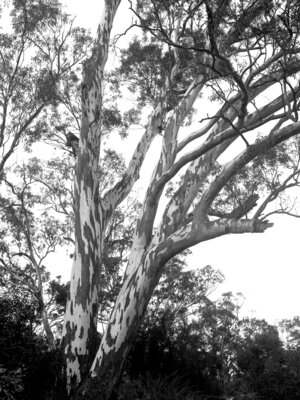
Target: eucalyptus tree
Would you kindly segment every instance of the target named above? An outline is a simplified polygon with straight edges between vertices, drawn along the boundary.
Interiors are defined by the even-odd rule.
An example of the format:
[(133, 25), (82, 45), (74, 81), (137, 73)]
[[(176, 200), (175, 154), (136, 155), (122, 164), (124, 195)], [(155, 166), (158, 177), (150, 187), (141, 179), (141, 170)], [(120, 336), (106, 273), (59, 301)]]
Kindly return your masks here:
[[(5, 173), (4, 167), (18, 146), (27, 149), (35, 142), (41, 139), (63, 143), (65, 139), (64, 132), (61, 128), (58, 116), (64, 110), (74, 118), (74, 107), (70, 109), (69, 95), (77, 89), (77, 75), (81, 70), (81, 63), (89, 52), (90, 46), (90, 39), (85, 30), (74, 26), (74, 21), (63, 11), (61, 3), (57, 0), (28, 1), (24, 0), (10, 0), (1, 3), (0, 16), (0, 147), (1, 152), (0, 161), (0, 174)], [(49, 129), (51, 124), (55, 124), (58, 129)]]
[[(68, 193), (71, 193), (66, 186), (67, 180), (65, 176), (64, 187), (58, 185), (54, 178), (50, 180), (49, 175), (52, 176), (55, 170), (55, 165), (54, 161), (42, 163), (39, 159), (33, 159), (25, 166), (18, 166), (12, 170), (6, 169), (6, 173), (2, 180), (0, 202), (0, 266), (1, 278), (6, 280), (10, 283), (3, 285), (8, 293), (17, 287), (17, 292), (23, 291), (28, 297), (33, 299), (36, 305), (37, 314), (41, 321), (46, 338), (50, 349), (54, 350), (56, 333), (57, 318), (61, 312), (55, 303), (52, 295), (55, 283), (49, 285), (50, 275), (45, 266), (51, 253), (55, 252), (57, 248), (68, 243), (68, 238), (72, 236), (72, 211)], [(49, 194), (49, 186), (56, 195), (55, 201)], [(61, 170), (65, 172), (62, 167), (68, 164), (59, 162)], [(43, 180), (48, 177), (46, 187)], [(59, 214), (65, 214), (63, 219)]]
[[(124, 85), (136, 95), (137, 109), (149, 114), (143, 134), (120, 181), (104, 193), (99, 195), (99, 160), (102, 131), (104, 69), (108, 55), (111, 30), (120, 0), (106, 0), (91, 57), (84, 63), (81, 98), (82, 116), (75, 174), (75, 251), (71, 277), (70, 299), (67, 306), (63, 333), (62, 346), (66, 360), (66, 371), (69, 390), (83, 383), (77, 392), (80, 399), (98, 395), (102, 399), (109, 398), (118, 379), (135, 334), (167, 261), (182, 251), (199, 243), (229, 234), (262, 233), (273, 225), (266, 218), (269, 203), (277, 199), (287, 188), (298, 186), (299, 170), (299, 142), (300, 124), (298, 120), (299, 104), (299, 29), (300, 3), (293, 0), (197, 1), (138, 1), (131, 6), (136, 26), (140, 28), (142, 44), (135, 40), (121, 54), (120, 67), (111, 82), (117, 86)], [(159, 157), (148, 185), (137, 223), (123, 282), (100, 345), (97, 342), (97, 322), (104, 238), (116, 208), (128, 195), (139, 176), (141, 166), (155, 137), (160, 137), (161, 147)], [(292, 137), (294, 141), (296, 156), (287, 141)], [(163, 206), (165, 189), (169, 195), (167, 205)], [(206, 110), (200, 121), (196, 111)], [(272, 178), (272, 169), (275, 165), (278, 173)], [(279, 204), (280, 212), (286, 212), (284, 204)], [(168, 183), (173, 183), (173, 189), (169, 190)], [(162, 214), (157, 211), (164, 207)]]

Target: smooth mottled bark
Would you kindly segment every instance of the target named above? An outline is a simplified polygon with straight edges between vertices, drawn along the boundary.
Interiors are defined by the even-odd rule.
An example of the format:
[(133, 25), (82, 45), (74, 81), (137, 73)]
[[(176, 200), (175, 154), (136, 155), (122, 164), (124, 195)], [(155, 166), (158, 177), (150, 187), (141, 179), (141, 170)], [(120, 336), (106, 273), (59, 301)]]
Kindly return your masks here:
[[(209, 8), (209, 2), (200, 2), (193, 8), (188, 8), (191, 14), (202, 6), (203, 34), (207, 36), (202, 48), (186, 47), (187, 52), (199, 51), (203, 68), (195, 68), (185, 90), (171, 110), (166, 101), (181, 67), (178, 49), (184, 47), (178, 38), (186, 35), (186, 23), (179, 18), (169, 38), (164, 31), (164, 40), (174, 51), (172, 71), (166, 79), (150, 114), (145, 130), (122, 179), (101, 198), (97, 173), (101, 140), (101, 116), (103, 71), (107, 55), (110, 30), (119, 1), (107, 1), (103, 19), (100, 24), (93, 54), (84, 67), (82, 98), (82, 122), (75, 176), (75, 227), (76, 245), (71, 280), (70, 298), (68, 302), (63, 333), (62, 346), (66, 358), (67, 378), (74, 388), (78, 387), (76, 399), (109, 399), (117, 383), (132, 342), (166, 262), (182, 251), (199, 243), (229, 234), (261, 233), (273, 225), (262, 216), (267, 203), (258, 206), (259, 195), (251, 192), (242, 204), (233, 206), (227, 211), (215, 209), (214, 201), (234, 176), (257, 157), (285, 141), (300, 134), (300, 124), (292, 114), (292, 106), (299, 105), (300, 92), (297, 84), (292, 88), (288, 79), (300, 73), (300, 64), (297, 58), (300, 51), (294, 44), (284, 49), (274, 46), (273, 52), (265, 54), (261, 43), (262, 37), (249, 36), (248, 26), (241, 25), (247, 16), (248, 24), (255, 23), (258, 14), (268, 18), (263, 8), (253, 5), (248, 13), (242, 10), (240, 18), (225, 29), (226, 20), (221, 18), (218, 9)], [(131, 251), (122, 286), (101, 342), (98, 347), (97, 330), (98, 295), (100, 288), (100, 272), (104, 235), (116, 208), (130, 192), (137, 179), (146, 154), (154, 138), (159, 132), (162, 136), (159, 160), (153, 171), (137, 223)], [(220, 97), (221, 107), (198, 129), (179, 137), (180, 130), (205, 89), (220, 79), (231, 84), (230, 96)], [(178, 187), (171, 195), (159, 221), (157, 217), (160, 201), (167, 184), (179, 173), (183, 173)], [(257, 106), (256, 102), (266, 89), (279, 82), (285, 87), (285, 91), (266, 104)], [(225, 162), (219, 159), (231, 145), (238, 141), (242, 143), (239, 154)], [(248, 61), (236, 66), (233, 60), (248, 53)], [(252, 138), (261, 126), (266, 134), (256, 140)], [(225, 34), (216, 38), (218, 30), (224, 30)], [(228, 5), (226, 1), (222, 6), (223, 12)], [(189, 144), (193, 144), (192, 150), (186, 150)], [(275, 120), (271, 128), (266, 124)], [(291, 56), (287, 62), (287, 53)]]
[(61, 345), (65, 356), (66, 364), (66, 372), (69, 389), (71, 384), (74, 388), (87, 373), (97, 349), (97, 323), (98, 301), (101, 255), (103, 244), (103, 214), (99, 201), (99, 178), (97, 174), (100, 150), (101, 137), (102, 83), (105, 63), (107, 59), (110, 34), (114, 17), (121, 0), (106, 1), (102, 19), (99, 25), (97, 36), (92, 55), (86, 62), (84, 66), (82, 86), (82, 110), (81, 127), (75, 174), (74, 191), (75, 239), (76, 243), (70, 283), (70, 296), (67, 305)]

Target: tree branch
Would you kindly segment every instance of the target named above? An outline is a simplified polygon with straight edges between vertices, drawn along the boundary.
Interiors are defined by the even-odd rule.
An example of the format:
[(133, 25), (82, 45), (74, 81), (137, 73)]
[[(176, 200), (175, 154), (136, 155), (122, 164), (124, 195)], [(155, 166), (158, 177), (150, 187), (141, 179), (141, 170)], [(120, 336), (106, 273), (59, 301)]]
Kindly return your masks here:
[(257, 156), (265, 153), (270, 149), (282, 142), (300, 133), (300, 122), (296, 122), (281, 129), (249, 146), (246, 150), (242, 152), (223, 168), (222, 172), (216, 177), (202, 197), (195, 210), (195, 217), (199, 218), (200, 215), (205, 215), (214, 198), (238, 170), (243, 167)]
[[(259, 207), (255, 213), (254, 218), (256, 218), (260, 217), (266, 208), (268, 204), (275, 200), (281, 192), (282, 192), (290, 188), (297, 186), (299, 186), (299, 182), (297, 181), (290, 184), (288, 184), (290, 180), (296, 177), (299, 177), (300, 171), (300, 169), (298, 169), (289, 175), (279, 187), (269, 193), (269, 194), (262, 203)], [(270, 212), (269, 214), (266, 215), (270, 215)], [(266, 218), (267, 216), (263, 217)]]

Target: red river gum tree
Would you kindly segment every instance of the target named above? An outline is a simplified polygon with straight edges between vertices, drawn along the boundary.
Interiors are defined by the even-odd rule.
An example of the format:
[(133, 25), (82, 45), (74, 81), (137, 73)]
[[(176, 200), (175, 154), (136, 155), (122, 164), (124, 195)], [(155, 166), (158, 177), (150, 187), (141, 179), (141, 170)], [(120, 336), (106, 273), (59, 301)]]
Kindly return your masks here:
[[(298, 119), (299, 99), (298, 73), (300, 69), (299, 44), (300, 5), (297, 1), (245, 0), (207, 0), (163, 2), (146, 0), (131, 6), (137, 24), (142, 29), (144, 43), (152, 37), (151, 44), (168, 57), (168, 63), (157, 70), (156, 92), (148, 103), (152, 106), (145, 129), (121, 180), (103, 195), (99, 194), (99, 166), (104, 68), (108, 55), (111, 29), (120, 0), (105, 0), (104, 10), (91, 57), (84, 63), (82, 85), (82, 119), (74, 183), (76, 245), (71, 277), (70, 296), (66, 311), (62, 342), (62, 347), (65, 357), (68, 390), (79, 399), (91, 398), (108, 399), (117, 383), (133, 339), (166, 262), (185, 249), (222, 235), (263, 232), (273, 224), (266, 220), (266, 206), (289, 187), (296, 185), (299, 174), (298, 163), (293, 152), (293, 162), (280, 163), (279, 155), (292, 161), (290, 147), (283, 144), (289, 139), (296, 141), (300, 130)], [(140, 173), (140, 169), (151, 144), (158, 134), (161, 138), (160, 155), (150, 180), (137, 224), (131, 251), (122, 286), (102, 339), (98, 343), (97, 320), (101, 262), (105, 234), (116, 208), (130, 192)], [(264, 185), (262, 177), (273, 159), (273, 165), (290, 166), (285, 171), (283, 180), (273, 185)], [(210, 98), (205, 103), (207, 118), (197, 123), (197, 128), (188, 132), (186, 122), (199, 107), (202, 96), (209, 92)], [(137, 59), (123, 74), (127, 80), (136, 79), (135, 84), (146, 85), (147, 77), (143, 76), (138, 82), (142, 61)], [(159, 222), (157, 212), (166, 187), (172, 181), (174, 186)], [(239, 151), (230, 151), (222, 160), (224, 152), (237, 141)], [(236, 196), (229, 195), (231, 187), (235, 189)], [(258, 136), (260, 126), (264, 133)], [(140, 55), (144, 50), (140, 44)]]

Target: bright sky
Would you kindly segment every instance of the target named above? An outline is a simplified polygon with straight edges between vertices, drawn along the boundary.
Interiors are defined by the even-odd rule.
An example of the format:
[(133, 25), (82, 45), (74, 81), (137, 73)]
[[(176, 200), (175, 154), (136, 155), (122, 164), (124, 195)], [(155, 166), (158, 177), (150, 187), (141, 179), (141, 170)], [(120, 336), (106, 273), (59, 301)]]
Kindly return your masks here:
[[(222, 271), (226, 278), (225, 283), (218, 289), (218, 294), (229, 291), (236, 292), (242, 292), (246, 297), (243, 309), (243, 314), (264, 318), (273, 323), (282, 318), (291, 318), (296, 315), (300, 315), (300, 294), (299, 287), (300, 277), (299, 242), (300, 220), (291, 217), (277, 216), (269, 219), (276, 225), (263, 234), (248, 234), (227, 236), (203, 243), (193, 248), (193, 255), (189, 257), (190, 266), (202, 267), (208, 264)], [(76, 20), (77, 24), (91, 29), (92, 34), (95, 34), (98, 21), (101, 15), (101, 0), (62, 0), (67, 5), (69, 12), (77, 16)], [(114, 25), (117, 32), (122, 32), (129, 22), (127, 8), (128, 2), (123, 0)], [(153, 166), (153, 152), (147, 159), (141, 174), (141, 182), (148, 175)], [(135, 138), (131, 140), (127, 147), (128, 151), (126, 155), (128, 159), (134, 147)], [(116, 151), (124, 147), (125, 143), (116, 142)]]

